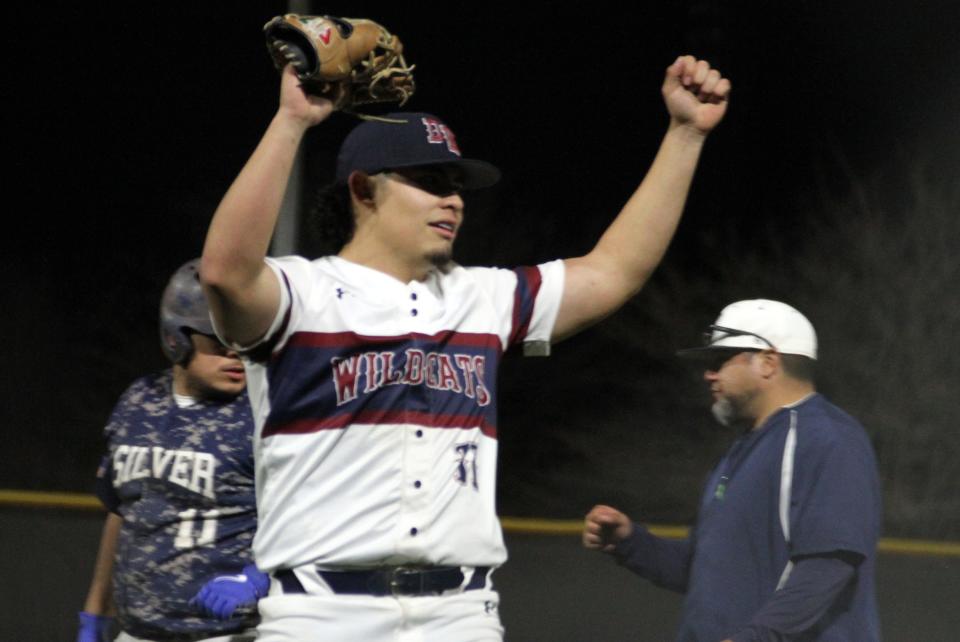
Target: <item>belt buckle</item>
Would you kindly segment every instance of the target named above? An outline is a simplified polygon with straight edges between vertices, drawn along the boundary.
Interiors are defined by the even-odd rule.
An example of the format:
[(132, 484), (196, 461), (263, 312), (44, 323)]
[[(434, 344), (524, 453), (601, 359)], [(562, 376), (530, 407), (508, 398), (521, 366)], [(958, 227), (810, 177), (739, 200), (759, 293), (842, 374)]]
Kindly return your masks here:
[(404, 566), (392, 568), (389, 573), (388, 587), (392, 596), (413, 595), (422, 595), (424, 591), (424, 579), (422, 570), (414, 567)]

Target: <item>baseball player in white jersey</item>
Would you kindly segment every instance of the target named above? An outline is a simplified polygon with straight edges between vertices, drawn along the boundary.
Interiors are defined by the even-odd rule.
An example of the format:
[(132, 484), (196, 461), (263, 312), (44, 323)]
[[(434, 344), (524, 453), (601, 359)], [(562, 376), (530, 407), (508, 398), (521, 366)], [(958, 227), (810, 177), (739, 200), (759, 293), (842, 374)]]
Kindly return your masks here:
[(256, 427), (255, 448), (259, 525), (253, 549), (259, 567), (273, 575), (269, 596), (260, 601), (262, 642), (329, 640), (449, 641), (502, 640), (491, 572), (507, 558), (495, 510), (497, 366), (504, 351), (513, 344), (543, 346), (574, 333), (615, 311), (644, 284), (662, 257), (677, 226), (704, 140), (725, 114), (730, 83), (705, 62), (684, 55), (667, 68), (662, 90), (671, 119), (669, 129), (648, 175), (589, 255), (513, 270), (460, 267), (451, 261), (452, 247), (464, 215), (460, 191), (492, 185), (500, 174), (491, 164), (463, 158), (451, 129), (431, 114), (392, 113), (392, 122), (364, 122), (346, 137), (338, 158), (332, 213), (324, 228), (340, 232), (332, 255), (316, 260), (265, 257), (297, 149), (307, 129), (325, 120), (333, 110), (328, 100), (304, 94), (289, 67), (282, 76), (279, 109), (254, 153), (221, 202), (208, 231), (201, 271), (219, 336), (244, 352)]

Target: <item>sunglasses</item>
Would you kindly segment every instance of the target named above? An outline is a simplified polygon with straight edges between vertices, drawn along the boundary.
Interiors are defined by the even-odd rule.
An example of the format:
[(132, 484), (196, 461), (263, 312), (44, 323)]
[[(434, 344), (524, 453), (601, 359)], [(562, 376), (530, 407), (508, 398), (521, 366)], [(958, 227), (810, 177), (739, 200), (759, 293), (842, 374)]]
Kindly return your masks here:
[[(710, 325), (708, 331), (704, 333), (704, 347), (711, 347), (715, 341), (719, 341), (728, 337), (743, 336), (751, 336), (760, 340), (771, 349), (776, 350), (777, 348), (772, 342), (760, 335), (752, 332), (716, 325)], [(712, 335), (716, 332), (720, 332), (724, 335), (715, 339)]]
[[(721, 326), (715, 324), (710, 326), (708, 331), (704, 333), (704, 347), (712, 347), (714, 343), (728, 337), (743, 336), (749, 336), (757, 338), (772, 349), (776, 351), (776, 347), (771, 341), (760, 335), (752, 332)], [(745, 352), (759, 352), (761, 349), (751, 348), (729, 347), (716, 347), (716, 352), (704, 361), (704, 366), (707, 370), (715, 372), (719, 371), (727, 361), (738, 354)], [(720, 337), (714, 338), (716, 331), (724, 334)]]

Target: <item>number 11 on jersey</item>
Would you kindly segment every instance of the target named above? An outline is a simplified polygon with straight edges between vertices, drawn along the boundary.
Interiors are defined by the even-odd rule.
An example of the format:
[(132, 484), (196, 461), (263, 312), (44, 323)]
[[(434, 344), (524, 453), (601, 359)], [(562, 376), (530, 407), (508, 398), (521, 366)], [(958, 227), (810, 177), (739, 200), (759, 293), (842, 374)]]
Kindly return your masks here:
[[(180, 523), (174, 545), (176, 549), (185, 549), (214, 544), (216, 537), (218, 510), (199, 511), (198, 509), (189, 509), (179, 513)], [(197, 519), (199, 514), (199, 525)]]

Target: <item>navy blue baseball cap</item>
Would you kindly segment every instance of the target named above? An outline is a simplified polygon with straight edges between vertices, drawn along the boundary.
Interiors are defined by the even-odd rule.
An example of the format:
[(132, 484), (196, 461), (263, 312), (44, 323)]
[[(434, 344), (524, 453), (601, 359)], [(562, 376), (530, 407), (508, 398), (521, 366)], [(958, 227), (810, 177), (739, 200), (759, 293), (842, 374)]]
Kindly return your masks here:
[(382, 117), (389, 120), (368, 120), (355, 127), (344, 140), (337, 158), (336, 182), (344, 185), (353, 171), (359, 170), (372, 175), (386, 170), (429, 165), (455, 165), (463, 171), (463, 189), (476, 189), (491, 186), (500, 179), (500, 171), (495, 166), (485, 161), (463, 158), (452, 130), (437, 117), (426, 113), (395, 112)]

